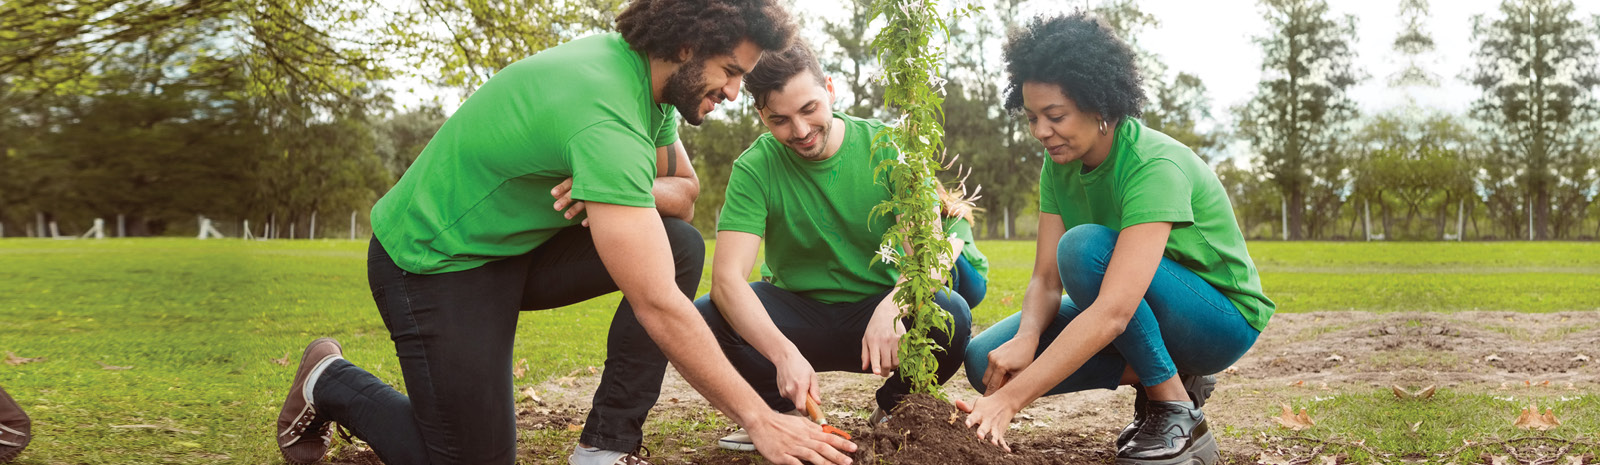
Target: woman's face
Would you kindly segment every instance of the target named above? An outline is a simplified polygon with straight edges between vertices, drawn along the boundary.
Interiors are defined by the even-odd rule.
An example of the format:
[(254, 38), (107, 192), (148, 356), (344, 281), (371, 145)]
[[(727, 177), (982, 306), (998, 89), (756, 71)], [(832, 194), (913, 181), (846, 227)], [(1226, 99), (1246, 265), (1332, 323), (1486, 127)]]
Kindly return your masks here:
[(1066, 95), (1059, 85), (1029, 81), (1022, 84), (1023, 106), (1031, 134), (1044, 145), (1054, 163), (1065, 164), (1075, 160), (1084, 160), (1089, 167), (1097, 166), (1104, 159), (1092, 160), (1091, 150), (1101, 138), (1100, 129), (1101, 115), (1081, 112), (1078, 105)]

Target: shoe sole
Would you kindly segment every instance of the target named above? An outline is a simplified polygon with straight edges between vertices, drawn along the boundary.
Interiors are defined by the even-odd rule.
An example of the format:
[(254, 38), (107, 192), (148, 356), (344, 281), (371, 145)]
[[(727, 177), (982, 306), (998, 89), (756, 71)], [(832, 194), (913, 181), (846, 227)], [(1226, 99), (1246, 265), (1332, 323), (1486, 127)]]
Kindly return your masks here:
[[(342, 345), (337, 340), (327, 337), (322, 337), (308, 344), (302, 355), (299, 366), (303, 366), (308, 362), (311, 355), (311, 348), (321, 343), (325, 340), (332, 343), (336, 348), (336, 353), (342, 353)], [(281, 444), (277, 444), (275, 439), (275, 444), (278, 448), (283, 459), (288, 463), (294, 465), (312, 465), (322, 462), (322, 458), (309, 462), (303, 462), (297, 461), (289, 457), (287, 453), (283, 448)], [(291, 383), (291, 388), (295, 385), (299, 385), (303, 387), (303, 380), (298, 372), (295, 381)], [(311, 363), (319, 363), (319, 360)], [(310, 371), (305, 372), (308, 376)]]
[(1120, 465), (1214, 465), (1220, 462), (1220, 453), (1216, 442), (1211, 434), (1207, 432), (1194, 442), (1185, 453), (1176, 456), (1168, 459), (1156, 460), (1144, 460), (1117, 458), (1115, 464)]
[(1196, 408), (1202, 408), (1214, 391), (1217, 381), (1214, 375), (1203, 375), (1205, 376), (1187, 377), (1182, 384), (1185, 392), (1189, 394)]
[(754, 444), (719, 440), (718, 443), (718, 447), (724, 449), (728, 450), (748, 452), (757, 450)]

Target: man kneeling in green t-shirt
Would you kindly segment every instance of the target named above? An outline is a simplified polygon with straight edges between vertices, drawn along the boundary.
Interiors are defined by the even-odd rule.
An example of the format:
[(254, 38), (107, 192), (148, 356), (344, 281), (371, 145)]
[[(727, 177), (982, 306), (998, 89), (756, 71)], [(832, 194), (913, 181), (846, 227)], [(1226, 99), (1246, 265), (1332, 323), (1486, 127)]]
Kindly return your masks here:
[[(657, 398), (668, 361), (715, 407), (755, 433), (762, 455), (777, 464), (849, 464), (854, 445), (803, 420), (774, 414), (715, 351), (718, 346), (690, 302), (701, 276), (705, 240), (686, 221), (698, 189), (676, 133), (677, 116), (696, 126), (717, 104), (737, 98), (740, 79), (767, 51), (784, 50), (793, 34), (793, 20), (776, 0), (634, 0), (616, 16), (617, 31), (563, 43), (498, 70), (448, 119), (399, 181), (372, 209), (373, 232), (367, 265), (373, 299), (393, 342), (406, 393), (343, 358), (341, 345), (327, 337), (312, 342), (304, 352), (277, 421), (276, 440), (286, 461), (297, 464), (317, 463), (327, 454), (335, 422), (367, 442), (386, 464), (513, 464), (519, 459), (512, 368), (520, 312), (563, 307), (620, 290), (625, 297), (611, 317), (604, 374), (568, 463), (575, 465), (642, 465), (642, 424)], [(377, 365), (369, 346), (365, 363)]]
[[(872, 151), (872, 138), (884, 123), (832, 112), (834, 90), (809, 48), (798, 38), (788, 50), (767, 56), (744, 78), (763, 123), (768, 129), (735, 161), (719, 219), (711, 293), (695, 301), (729, 359), (775, 411), (791, 411), (805, 405), (807, 398), (821, 402), (816, 371), (869, 372), (889, 378), (877, 392), (877, 422), (909, 392), (909, 384), (895, 373), (900, 335), (906, 330), (891, 296), (897, 275), (890, 265), (875, 262), (875, 254), (895, 218), (888, 215), (871, 217), (871, 209), (891, 196), (887, 185), (875, 181), (875, 166), (898, 155), (892, 149)], [(938, 379), (942, 384), (957, 371), (970, 335), (971, 312), (962, 298), (948, 291), (939, 293), (936, 303), (954, 317), (954, 334), (932, 335), (940, 343)], [(746, 283), (763, 237), (766, 241), (766, 262), (772, 274), (771, 282)], [(752, 451), (750, 436), (742, 429), (719, 441), (719, 447)]]

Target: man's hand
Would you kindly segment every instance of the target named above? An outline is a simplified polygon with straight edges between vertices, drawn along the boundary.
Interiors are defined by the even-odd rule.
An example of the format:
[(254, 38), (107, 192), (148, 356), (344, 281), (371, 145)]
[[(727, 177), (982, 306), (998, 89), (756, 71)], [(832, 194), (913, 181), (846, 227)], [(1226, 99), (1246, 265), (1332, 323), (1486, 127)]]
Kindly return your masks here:
[(899, 310), (893, 299), (895, 294), (891, 292), (876, 308), (867, 326), (862, 342), (862, 370), (870, 369), (876, 375), (887, 377), (899, 366), (898, 351), (901, 335), (906, 332), (903, 323), (899, 317)]
[(975, 428), (975, 434), (979, 439), (988, 441), (1010, 453), (1011, 451), (1008, 444), (1003, 437), (1012, 419), (1019, 410), (1008, 398), (994, 395), (977, 398), (970, 404), (960, 400), (955, 401), (956, 407), (969, 414), (965, 423), (968, 428)]
[(802, 465), (806, 463), (829, 465), (845, 465), (853, 462), (844, 452), (856, 452), (855, 444), (841, 437), (824, 432), (820, 426), (806, 419), (769, 411), (744, 426), (749, 433), (757, 449), (765, 459), (780, 465)]
[[(585, 210), (586, 206), (584, 202), (580, 200), (573, 200), (571, 197), (571, 190), (573, 179), (569, 177), (552, 189), (551, 194), (556, 200), (553, 206), (556, 211), (564, 211), (565, 218), (569, 220), (575, 218)], [(581, 225), (585, 227), (589, 227), (589, 220), (586, 218), (582, 220)]]
[(820, 403), (820, 393), (817, 376), (813, 366), (796, 350), (795, 352), (774, 362), (777, 374), (777, 381), (780, 394), (784, 397), (792, 401), (797, 409), (804, 409), (808, 397)]
[(1037, 338), (1021, 335), (1013, 338), (987, 354), (989, 363), (984, 375), (983, 383), (986, 389), (986, 394), (991, 395), (995, 393), (1003, 386), (1033, 362), (1039, 342)]

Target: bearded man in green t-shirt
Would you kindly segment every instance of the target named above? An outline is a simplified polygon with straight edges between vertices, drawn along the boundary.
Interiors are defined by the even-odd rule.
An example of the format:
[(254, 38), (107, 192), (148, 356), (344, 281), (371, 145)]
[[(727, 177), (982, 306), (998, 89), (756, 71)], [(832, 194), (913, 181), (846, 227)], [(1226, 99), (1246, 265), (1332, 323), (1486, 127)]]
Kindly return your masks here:
[(761, 453), (777, 464), (846, 463), (855, 446), (803, 420), (774, 414), (722, 357), (715, 357), (716, 341), (689, 300), (697, 288), (704, 258), (704, 240), (687, 222), (699, 187), (676, 133), (676, 116), (696, 125), (721, 101), (736, 99), (741, 78), (768, 51), (783, 50), (795, 32), (789, 14), (773, 0), (634, 0), (617, 18), (618, 33), (595, 35), (551, 48), (500, 70), (462, 104), (393, 188), (375, 205), (368, 271), (373, 297), (394, 343), (407, 391), (405, 395), (343, 358), (339, 343), (325, 337), (308, 345), (278, 420), (277, 442), (287, 461), (312, 464), (325, 456), (335, 422), (366, 441), (386, 464), (511, 464), (517, 459), (511, 360), (519, 312), (567, 306), (621, 289), (625, 297), (611, 320), (604, 375), (570, 463), (578, 465), (641, 464), (642, 423), (657, 398), (668, 360), (716, 407), (753, 432)]
[[(807, 45), (798, 39), (788, 50), (767, 55), (744, 79), (768, 134), (761, 135), (734, 163), (719, 220), (711, 294), (695, 301), (729, 358), (774, 411), (792, 412), (810, 402), (822, 402), (817, 371), (869, 372), (888, 378), (876, 394), (878, 409), (870, 420), (879, 421), (910, 392), (909, 384), (897, 374), (899, 338), (906, 330), (891, 296), (897, 277), (892, 266), (874, 260), (886, 231), (896, 223), (893, 215), (872, 216), (872, 208), (890, 197), (889, 189), (874, 173), (880, 162), (898, 155), (893, 149), (872, 150), (872, 139), (884, 123), (833, 112), (834, 89)], [(935, 301), (953, 317), (953, 334), (932, 334), (939, 344), (937, 377), (941, 384), (957, 371), (970, 335), (971, 315), (965, 300), (946, 289)], [(754, 451), (753, 431), (742, 429), (718, 441), (721, 448)], [(770, 281), (747, 283), (763, 238)]]

